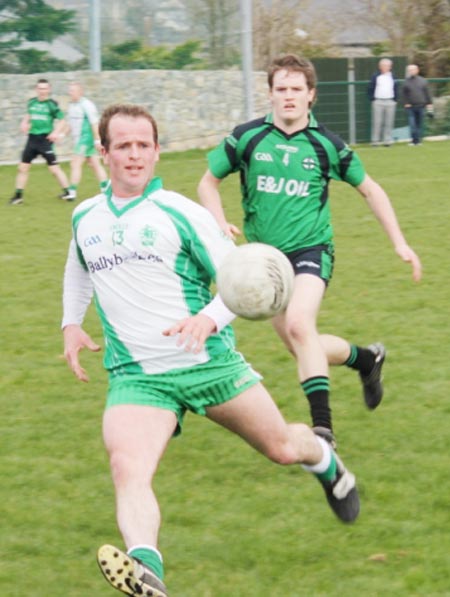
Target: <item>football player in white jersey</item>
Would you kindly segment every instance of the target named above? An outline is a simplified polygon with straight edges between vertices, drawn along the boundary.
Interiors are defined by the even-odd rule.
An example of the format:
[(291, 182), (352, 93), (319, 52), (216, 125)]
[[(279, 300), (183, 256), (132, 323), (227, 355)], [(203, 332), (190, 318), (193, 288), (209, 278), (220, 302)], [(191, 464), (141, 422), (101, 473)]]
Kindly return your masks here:
[(71, 160), (71, 167), (69, 192), (60, 196), (63, 200), (72, 201), (76, 199), (77, 193), (77, 188), (81, 181), (83, 165), (86, 161), (92, 169), (100, 185), (101, 191), (106, 188), (108, 181), (107, 174), (101, 162), (99, 154), (100, 142), (98, 127), (99, 118), (97, 108), (92, 101), (83, 96), (83, 86), (78, 82), (74, 81), (69, 84), (69, 94), (70, 100), (67, 112), (67, 119), (70, 127), (73, 143), (73, 154)]
[(135, 105), (112, 105), (103, 112), (99, 127), (104, 160), (110, 171), (111, 186), (106, 192), (80, 203), (74, 211), (72, 222), (73, 234), (65, 271), (63, 328), (66, 360), (77, 378), (86, 382), (88, 377), (79, 360), (79, 352), (85, 348), (96, 351), (101, 349), (80, 326), (93, 293), (105, 336), (104, 364), (109, 374), (109, 388), (103, 423), (103, 438), (109, 456), (116, 497), (117, 521), (127, 551), (105, 544), (98, 550), (98, 563), (108, 583), (128, 595), (166, 596), (162, 558), (158, 550), (160, 512), (151, 482), (170, 439), (181, 431), (186, 409), (204, 415), (240, 436), (266, 457), (279, 464), (300, 464), (316, 476), (324, 489), (330, 507), (343, 522), (353, 522), (359, 514), (359, 500), (354, 477), (344, 466), (329, 444), (304, 424), (288, 424), (261, 382), (260, 377), (234, 348), (234, 337), (230, 323), (234, 317), (218, 297), (210, 293), (209, 286), (223, 257), (234, 248), (233, 242), (223, 234), (210, 213), (198, 204), (176, 193), (165, 190), (153, 171), (160, 157), (156, 122), (145, 109)]

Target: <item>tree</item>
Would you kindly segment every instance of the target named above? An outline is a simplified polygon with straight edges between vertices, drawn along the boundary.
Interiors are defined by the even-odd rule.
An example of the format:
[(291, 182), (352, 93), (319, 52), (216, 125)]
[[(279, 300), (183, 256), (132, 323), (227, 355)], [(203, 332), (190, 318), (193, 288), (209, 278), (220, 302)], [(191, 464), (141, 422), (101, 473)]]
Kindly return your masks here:
[[(40, 41), (50, 42), (60, 36), (73, 30), (75, 26), (75, 11), (67, 10), (58, 10), (46, 4), (44, 0), (0, 0), (0, 72), (36, 72), (47, 70), (48, 66), (64, 65), (64, 62), (53, 58), (46, 52), (25, 50), (20, 48), (25, 41), (31, 42)], [(24, 68), (27, 57), (32, 61), (33, 71)]]
[(450, 73), (450, 5), (449, 0), (362, 0), (365, 6), (365, 20), (383, 29), (387, 33), (388, 42), (385, 51), (395, 55), (406, 55), (409, 61), (417, 63), (427, 77), (448, 77)]
[[(304, 15), (309, 4), (308, 0), (253, 0), (253, 38), (254, 66), (255, 70), (265, 70), (272, 59), (282, 53), (294, 53), (313, 58), (336, 55), (339, 51), (330, 43), (331, 35), (331, 23), (327, 22), (325, 14), (321, 19), (314, 22), (304, 20)], [(334, 15), (334, 27), (338, 17)]]
[(239, 9), (237, 1), (229, 2), (222, 0), (186, 0), (187, 11), (189, 15), (191, 28), (197, 38), (205, 40), (205, 57), (209, 68), (216, 69), (221, 69), (240, 64), (240, 44)]
[(52, 56), (47, 52), (31, 48), (19, 51), (17, 56), (19, 63), (19, 72), (23, 74), (30, 74), (40, 72), (54, 72), (71, 70), (74, 65), (67, 62), (56, 58)]
[(195, 55), (198, 51), (200, 47), (200, 41), (189, 41), (172, 48), (163, 45), (155, 46), (150, 46), (146, 45), (139, 39), (133, 39), (120, 44), (108, 46), (103, 56), (102, 64), (105, 70), (157, 69), (178, 70), (182, 69), (186, 67), (193, 68), (200, 66), (200, 61)]

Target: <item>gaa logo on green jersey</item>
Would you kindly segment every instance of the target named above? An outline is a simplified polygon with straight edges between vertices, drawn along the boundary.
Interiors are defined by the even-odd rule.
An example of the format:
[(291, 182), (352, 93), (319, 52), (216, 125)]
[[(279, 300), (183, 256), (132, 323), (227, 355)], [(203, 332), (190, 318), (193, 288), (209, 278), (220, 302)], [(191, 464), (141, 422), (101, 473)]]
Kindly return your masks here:
[(302, 165), (305, 170), (311, 170), (315, 168), (316, 167), (316, 163), (314, 159), (310, 157), (306, 157), (308, 158), (304, 158), (302, 162)]
[(157, 236), (156, 230), (147, 225), (139, 231), (141, 243), (144, 246), (153, 246), (156, 239), (156, 234)]
[(256, 152), (255, 157), (256, 160), (258, 161), (273, 162), (273, 159), (270, 153), (264, 152)]

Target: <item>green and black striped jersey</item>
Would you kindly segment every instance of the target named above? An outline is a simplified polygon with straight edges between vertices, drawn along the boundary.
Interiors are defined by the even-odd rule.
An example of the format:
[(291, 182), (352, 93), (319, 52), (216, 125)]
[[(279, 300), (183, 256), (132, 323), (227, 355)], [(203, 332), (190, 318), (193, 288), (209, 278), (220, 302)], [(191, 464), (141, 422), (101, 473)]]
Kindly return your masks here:
[(52, 132), (54, 120), (61, 120), (64, 116), (64, 115), (56, 101), (51, 99), (40, 101), (35, 97), (29, 100), (27, 104), (27, 112), (30, 118), (30, 128), (29, 133), (33, 135), (47, 135)]
[(355, 187), (361, 184), (365, 176), (364, 168), (359, 158), (343, 140), (318, 123), (311, 112), (308, 127), (289, 136), (274, 125), (272, 114), (238, 126), (233, 131), (220, 145), (208, 153), (208, 163), (210, 171), (216, 178), (223, 179), (230, 173), (239, 171), (244, 213), (244, 230), (247, 240), (267, 243), (276, 247), (286, 253), (307, 247), (328, 243), (333, 238), (329, 202), (329, 184), (331, 179), (344, 181)]

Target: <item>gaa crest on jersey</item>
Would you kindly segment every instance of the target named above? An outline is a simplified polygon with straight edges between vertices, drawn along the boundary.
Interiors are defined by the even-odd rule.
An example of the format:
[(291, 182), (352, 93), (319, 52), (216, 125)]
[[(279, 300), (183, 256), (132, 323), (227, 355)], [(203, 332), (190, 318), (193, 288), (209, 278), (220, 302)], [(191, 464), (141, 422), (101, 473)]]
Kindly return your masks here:
[(302, 165), (305, 170), (311, 170), (315, 168), (316, 167), (316, 163), (314, 159), (314, 158), (309, 157), (302, 159)]
[(155, 242), (157, 234), (156, 230), (147, 225), (141, 229), (139, 233), (140, 235), (141, 244), (144, 246), (153, 246)]

